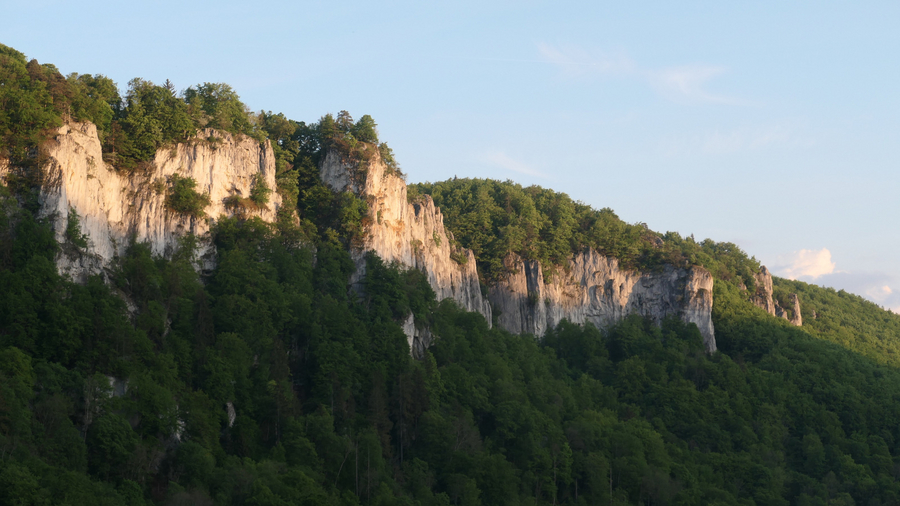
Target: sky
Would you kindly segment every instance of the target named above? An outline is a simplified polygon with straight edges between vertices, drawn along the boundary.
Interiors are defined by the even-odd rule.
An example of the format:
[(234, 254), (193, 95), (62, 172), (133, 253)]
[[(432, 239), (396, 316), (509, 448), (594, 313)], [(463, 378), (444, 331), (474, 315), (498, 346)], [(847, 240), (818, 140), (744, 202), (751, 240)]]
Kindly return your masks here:
[(129, 79), (171, 80), (178, 89), (205, 82), (228, 82), (251, 109), (281, 112), (293, 120), (313, 122), (325, 114), (347, 110), (356, 118), (368, 113), (376, 119), (381, 139), (391, 146), (410, 183), (464, 177), (492, 178), (552, 188), (597, 208), (611, 207), (625, 222), (644, 222), (653, 230), (733, 242), (779, 275), (855, 293), (900, 312), (900, 169), (900, 29), (900, 2), (805, 1), (705, 2), (552, 2), (534, 1), (384, 2), (109, 1), (5, 0), (1, 42), (62, 71), (108, 75), (125, 91)]

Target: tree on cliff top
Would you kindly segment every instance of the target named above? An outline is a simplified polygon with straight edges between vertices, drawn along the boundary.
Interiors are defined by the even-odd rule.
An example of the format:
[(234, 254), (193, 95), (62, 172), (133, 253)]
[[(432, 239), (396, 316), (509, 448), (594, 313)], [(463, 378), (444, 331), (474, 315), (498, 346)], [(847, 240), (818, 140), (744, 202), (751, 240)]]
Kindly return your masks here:
[(759, 263), (732, 244), (707, 240), (699, 243), (673, 232), (662, 234), (652, 231), (643, 223), (628, 224), (608, 208), (597, 210), (583, 203), (572, 200), (568, 195), (537, 186), (524, 187), (511, 181), (504, 182), (484, 179), (454, 179), (441, 182), (410, 184), (410, 194), (428, 194), (441, 209), (447, 226), (461, 245), (472, 250), (477, 258), (480, 274), (486, 281), (494, 281), (505, 273), (504, 260), (508, 254), (514, 253), (525, 259), (538, 260), (546, 271), (565, 266), (573, 254), (589, 248), (617, 259), (626, 268), (657, 269), (667, 264), (682, 268), (697, 264), (706, 267), (719, 279), (737, 280), (752, 288)]
[(257, 133), (250, 121), (249, 110), (243, 103), (236, 92), (228, 85), (224, 83), (206, 83), (187, 88), (184, 93), (184, 98), (190, 109), (192, 115), (200, 128), (209, 127), (235, 133), (240, 133), (253, 136)]
[(15, 164), (24, 163), (28, 157), (29, 151), (35, 147), (45, 138), (47, 130), (61, 124), (60, 113), (53, 108), (54, 103), (45, 83), (39, 79), (35, 79), (33, 73), (28, 70), (25, 55), (7, 46), (0, 45), (0, 157), (11, 160)]
[(160, 147), (166, 144), (188, 138), (196, 132), (196, 126), (185, 102), (177, 97), (167, 88), (139, 78), (129, 81), (129, 89), (125, 97), (124, 106), (119, 112), (117, 121), (112, 125), (113, 134), (108, 140), (106, 148), (115, 155), (113, 162), (122, 167), (133, 168), (140, 162), (152, 159)]

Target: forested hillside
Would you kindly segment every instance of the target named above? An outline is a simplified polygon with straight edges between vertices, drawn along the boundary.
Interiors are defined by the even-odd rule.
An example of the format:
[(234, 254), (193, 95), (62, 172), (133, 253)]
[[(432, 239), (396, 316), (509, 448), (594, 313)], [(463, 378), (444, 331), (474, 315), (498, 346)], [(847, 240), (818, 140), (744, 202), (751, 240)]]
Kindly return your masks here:
[[(135, 79), (121, 98), (115, 84), (102, 76), (63, 75), (0, 45), (0, 152), (11, 168), (0, 194), (0, 504), (447, 505), (629, 504), (900, 505), (900, 375), (895, 350), (900, 344), (900, 317), (852, 295), (797, 282), (776, 279), (775, 298), (800, 293), (805, 326), (797, 329), (748, 302), (758, 263), (731, 244), (656, 233), (641, 224), (625, 224), (609, 209), (597, 211), (550, 190), (482, 180), (458, 180), (410, 186), (439, 204), (457, 241), (476, 251), (487, 283), (501, 273), (497, 260), (512, 251), (552, 267), (579, 248), (590, 247), (647, 270), (668, 263), (705, 265), (716, 277), (713, 313), (719, 352), (706, 354), (697, 327), (670, 318), (658, 326), (635, 315), (608, 329), (564, 323), (544, 336), (512, 335), (446, 301), (438, 301), (423, 274), (368, 256), (363, 297), (347, 289), (353, 266), (347, 249), (364, 229), (366, 202), (349, 193), (334, 193), (319, 181), (317, 167), (325, 149), (338, 149), (363, 169), (372, 145), (399, 170), (370, 116), (354, 121), (346, 112), (304, 124), (270, 112), (251, 114), (227, 85), (205, 83), (183, 91)], [(82, 248), (77, 220), (66, 231), (66, 243), (58, 244), (48, 222), (37, 214), (42, 175), (41, 144), (62, 121), (93, 120), (102, 133), (107, 161), (118, 171), (139, 171), (151, 152), (190, 138), (200, 127), (213, 127), (273, 142), (279, 162), (278, 189), (286, 203), (275, 223), (240, 217), (218, 219), (212, 231), (217, 267), (206, 274), (196, 270), (196, 241), (189, 235), (169, 258), (153, 257), (145, 244), (132, 244), (107, 272), (80, 285), (59, 275), (55, 261), (60, 249)], [(410, 312), (438, 338), (420, 361), (412, 358), (401, 324)]]
[(616, 258), (625, 266), (632, 268), (654, 269), (664, 264), (679, 266), (702, 265), (720, 279), (754, 286), (754, 275), (759, 269), (759, 263), (746, 255), (734, 244), (717, 242), (708, 239), (698, 243), (691, 237), (683, 238), (676, 232), (658, 233), (650, 230), (645, 223), (629, 224), (623, 221), (609, 208), (596, 210), (582, 203), (574, 201), (567, 195), (537, 186), (523, 187), (509, 180), (455, 179), (442, 182), (409, 185), (411, 198), (424, 194), (430, 195), (443, 212), (448, 227), (462, 245), (473, 250), (485, 279), (492, 281), (503, 274), (503, 259), (510, 251), (526, 259), (537, 260), (548, 270), (564, 264), (573, 253), (588, 247)]

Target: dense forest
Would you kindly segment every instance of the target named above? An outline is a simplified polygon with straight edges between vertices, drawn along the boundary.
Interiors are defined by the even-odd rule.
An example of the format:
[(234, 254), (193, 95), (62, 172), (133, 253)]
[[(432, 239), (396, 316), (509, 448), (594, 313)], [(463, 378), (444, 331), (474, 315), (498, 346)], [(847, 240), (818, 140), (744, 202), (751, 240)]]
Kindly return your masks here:
[[(783, 304), (789, 293), (801, 294), (804, 326), (796, 328), (747, 302), (758, 263), (734, 245), (653, 232), (642, 224), (625, 224), (609, 209), (597, 211), (550, 190), (479, 179), (410, 185), (412, 199), (427, 193), (440, 205), (457, 241), (475, 251), (486, 283), (501, 274), (499, 260), (510, 251), (555, 267), (580, 248), (591, 247), (646, 270), (668, 263), (705, 265), (716, 277), (713, 313), (719, 352), (706, 355), (698, 329), (673, 318), (656, 325), (635, 315), (607, 329), (563, 323), (543, 336), (512, 335), (448, 301), (438, 301), (423, 274), (367, 256), (364, 297), (347, 290), (354, 265), (347, 249), (360, 230), (366, 203), (350, 194), (335, 194), (319, 181), (317, 166), (326, 149), (339, 149), (363, 167), (374, 147), (396, 172), (400, 170), (369, 115), (355, 121), (345, 112), (305, 124), (271, 112), (251, 113), (228, 85), (204, 83), (176, 93), (173, 86), (133, 79), (123, 97), (113, 82), (100, 75), (63, 75), (0, 45), (0, 152), (12, 169), (0, 192), (0, 505), (86, 504), (361, 505), (641, 504), (900, 505), (900, 317), (851, 294), (776, 278), (775, 295)], [(195, 271), (196, 242), (188, 235), (170, 258), (153, 257), (145, 244), (133, 243), (107, 274), (77, 285), (59, 274), (54, 260), (61, 248), (79, 247), (79, 224), (73, 222), (62, 245), (37, 211), (42, 165), (41, 144), (62, 122), (87, 120), (98, 125), (108, 162), (120, 171), (140, 170), (156, 150), (212, 127), (273, 142), (278, 162), (278, 190), (287, 204), (275, 224), (239, 217), (218, 220), (212, 234), (217, 257), (213, 272)], [(422, 358), (413, 360), (400, 322), (411, 312), (438, 337)]]

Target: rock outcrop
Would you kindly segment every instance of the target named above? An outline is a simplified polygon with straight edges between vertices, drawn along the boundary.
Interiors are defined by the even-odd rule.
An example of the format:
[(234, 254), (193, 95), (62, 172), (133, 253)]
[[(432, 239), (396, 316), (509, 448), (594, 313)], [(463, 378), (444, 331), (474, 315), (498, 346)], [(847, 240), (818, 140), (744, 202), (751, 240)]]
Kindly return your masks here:
[(791, 309), (790, 313), (776, 303), (776, 316), (786, 319), (792, 324), (796, 326), (802, 326), (802, 318), (800, 304), (798, 295), (794, 293), (790, 294), (791, 304)]
[[(127, 173), (119, 171), (104, 163), (96, 127), (89, 122), (63, 125), (45, 147), (48, 156), (42, 200), (41, 214), (51, 219), (58, 241), (63, 242), (70, 212), (77, 213), (81, 230), (87, 236), (88, 248), (79, 255), (61, 254), (57, 261), (60, 271), (77, 279), (100, 272), (133, 241), (148, 243), (154, 255), (168, 255), (177, 248), (179, 238), (190, 233), (200, 238), (200, 255), (209, 251), (210, 243), (203, 241), (215, 219), (222, 215), (231, 215), (235, 210), (226, 208), (225, 199), (233, 195), (248, 197), (257, 175), (261, 174), (269, 189), (275, 189), (275, 157), (269, 142), (261, 143), (248, 137), (209, 129), (200, 131), (193, 140), (159, 150), (154, 159), (143, 169)], [(205, 208), (205, 217), (198, 218), (173, 212), (165, 206), (167, 182), (175, 174), (196, 180), (196, 191), (210, 196), (210, 205)], [(281, 198), (273, 192), (268, 204), (248, 211), (268, 221), (274, 220)]]
[(620, 268), (617, 259), (604, 256), (590, 249), (572, 256), (565, 270), (561, 269), (547, 279), (538, 261), (523, 260), (515, 255), (510, 255), (504, 260), (508, 276), (490, 288), (490, 300), (498, 312), (497, 321), (499, 325), (513, 333), (529, 333), (540, 336), (564, 319), (577, 323), (590, 322), (601, 328), (619, 321), (629, 314), (642, 314), (658, 322), (670, 315), (698, 325), (707, 350), (711, 353), (717, 350), (711, 316), (713, 279), (707, 269), (697, 266), (686, 269), (664, 266), (660, 272), (641, 272)]
[[(699, 266), (681, 270), (667, 265), (659, 272), (644, 273), (620, 268), (616, 259), (603, 256), (591, 250), (573, 255), (566, 270), (546, 280), (539, 263), (510, 255), (506, 260), (508, 276), (490, 288), (488, 298), (482, 296), (474, 255), (466, 248), (452, 248), (452, 234), (444, 228), (442, 214), (428, 195), (407, 203), (407, 187), (403, 179), (389, 172), (376, 153), (363, 171), (346, 161), (337, 151), (330, 151), (320, 167), (321, 180), (334, 191), (350, 191), (367, 200), (368, 212), (364, 235), (350, 253), (357, 265), (352, 281), (357, 290), (364, 290), (365, 253), (372, 250), (385, 260), (424, 271), (439, 300), (450, 297), (466, 310), (480, 312), (490, 323), (492, 307), (498, 311), (497, 324), (514, 333), (529, 333), (540, 336), (564, 319), (577, 323), (590, 322), (600, 327), (608, 326), (633, 313), (645, 315), (658, 322), (670, 314), (697, 325), (710, 352), (717, 350), (711, 316), (713, 279), (709, 272)], [(413, 354), (418, 355), (428, 346), (433, 338), (428, 329), (418, 327), (411, 316), (402, 324)]]
[(773, 282), (772, 275), (765, 266), (761, 266), (760, 271), (755, 274), (756, 288), (756, 292), (750, 296), (750, 300), (753, 304), (761, 308), (771, 315), (785, 319), (795, 326), (802, 326), (802, 319), (799, 298), (797, 294), (790, 294), (791, 302), (791, 310), (790, 314), (773, 299)]
[[(408, 203), (406, 182), (402, 178), (388, 170), (376, 152), (363, 170), (345, 160), (339, 152), (332, 150), (327, 153), (320, 167), (320, 177), (328, 187), (337, 192), (350, 191), (367, 201), (368, 213), (363, 235), (351, 250), (351, 256), (357, 266), (351, 280), (357, 290), (363, 290), (362, 282), (365, 275), (365, 254), (370, 251), (377, 253), (385, 262), (395, 262), (424, 272), (438, 299), (450, 298), (466, 310), (481, 313), (491, 323), (491, 306), (482, 294), (474, 256), (471, 250), (454, 247), (451, 233), (445, 229), (442, 214), (428, 195)], [(423, 332), (416, 332), (414, 322), (408, 321), (404, 326), (413, 351), (427, 347), (430, 336)]]
[(775, 304), (773, 300), (773, 282), (772, 275), (765, 266), (761, 266), (759, 272), (754, 275), (756, 283), (756, 292), (751, 295), (750, 299), (753, 304), (761, 308), (771, 315), (775, 315)]

